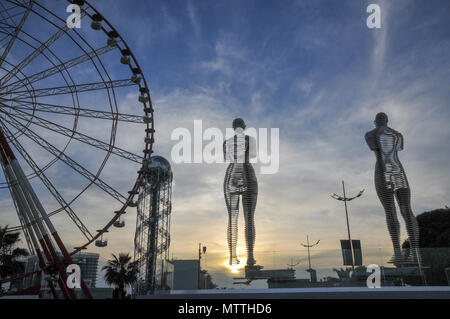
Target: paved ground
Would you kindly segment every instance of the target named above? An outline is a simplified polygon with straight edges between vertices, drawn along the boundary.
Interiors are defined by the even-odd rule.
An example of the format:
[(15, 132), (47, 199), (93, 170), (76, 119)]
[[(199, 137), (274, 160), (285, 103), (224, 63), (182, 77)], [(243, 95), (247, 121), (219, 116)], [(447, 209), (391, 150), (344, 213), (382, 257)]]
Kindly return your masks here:
[(353, 288), (303, 288), (281, 289), (247, 290), (184, 290), (172, 291), (169, 293), (141, 297), (145, 299), (149, 298), (154, 299), (272, 299), (276, 298), (285, 299), (450, 299), (450, 287), (400, 287), (364, 288)]

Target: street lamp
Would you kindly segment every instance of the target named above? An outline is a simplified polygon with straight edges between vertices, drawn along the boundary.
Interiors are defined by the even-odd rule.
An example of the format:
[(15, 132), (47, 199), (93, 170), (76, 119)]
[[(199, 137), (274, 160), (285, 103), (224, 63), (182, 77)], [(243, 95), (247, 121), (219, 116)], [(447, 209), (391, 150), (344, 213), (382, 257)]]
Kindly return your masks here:
[(334, 199), (344, 202), (346, 218), (347, 227), (349, 243), (350, 245), (352, 260), (352, 270), (354, 270), (355, 258), (353, 246), (351, 238), (349, 222), (348, 213), (347, 202), (359, 197), (361, 197), (364, 191), (364, 189), (359, 192), (356, 196), (350, 198), (346, 196), (345, 188), (345, 184), (343, 180), (342, 182), (343, 192), (343, 197), (338, 195), (335, 193), (330, 196)]
[(291, 259), (291, 263), (286, 265), (290, 268), (287, 269), (295, 269), (293, 268), (300, 264), (301, 260), (300, 261), (299, 259), (297, 263), (294, 263), (294, 259), (292, 257)]
[[(199, 248), (198, 252), (199, 260), (199, 270), (198, 274), (199, 278), (198, 279), (199, 284), (199, 288), (200, 290), (201, 276), (201, 261), (202, 255), (206, 255), (206, 253), (207, 247), (205, 246), (203, 246), (203, 248), (201, 243), (199, 243)], [(206, 287), (206, 275), (205, 277), (205, 289)]]
[(309, 237), (307, 234), (307, 243), (306, 245), (302, 243), (301, 244), (302, 246), (307, 248), (308, 254), (309, 269), (306, 270), (310, 273), (311, 282), (316, 282), (317, 278), (315, 272), (316, 271), (312, 269), (311, 264), (310, 252), (310, 248), (314, 247), (319, 244), (320, 240), (320, 239), (314, 244), (310, 244), (309, 241)]

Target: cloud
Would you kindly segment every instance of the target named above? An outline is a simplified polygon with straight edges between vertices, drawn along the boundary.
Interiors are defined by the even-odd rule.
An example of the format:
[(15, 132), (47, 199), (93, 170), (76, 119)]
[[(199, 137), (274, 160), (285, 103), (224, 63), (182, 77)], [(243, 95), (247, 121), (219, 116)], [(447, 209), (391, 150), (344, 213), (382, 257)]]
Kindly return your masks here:
[(201, 31), (201, 24), (195, 7), (191, 1), (188, 1), (187, 4), (187, 14), (189, 18), (190, 23), (191, 23), (194, 30), (194, 32), (197, 37), (200, 35)]

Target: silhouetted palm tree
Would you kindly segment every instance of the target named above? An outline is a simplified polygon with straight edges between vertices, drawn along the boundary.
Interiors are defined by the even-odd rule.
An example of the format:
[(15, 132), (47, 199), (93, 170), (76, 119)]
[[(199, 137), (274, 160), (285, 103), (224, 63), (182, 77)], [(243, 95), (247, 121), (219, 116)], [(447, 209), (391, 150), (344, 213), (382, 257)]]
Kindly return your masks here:
[(120, 253), (118, 257), (116, 255), (112, 254), (113, 259), (109, 260), (107, 265), (101, 269), (106, 271), (104, 277), (107, 284), (116, 286), (116, 294), (113, 294), (113, 298), (121, 299), (125, 298), (126, 293), (125, 288), (129, 285), (133, 285), (137, 281), (138, 267), (137, 261), (131, 262), (131, 258), (128, 253)]
[(4, 279), (24, 272), (25, 268), (24, 264), (17, 260), (21, 257), (25, 257), (29, 255), (28, 250), (21, 248), (16, 248), (17, 243), (20, 242), (20, 233), (15, 233), (7, 232), (8, 226), (2, 227), (0, 225), (0, 279)]
[(352, 270), (351, 268), (340, 268), (338, 269), (334, 268), (333, 271), (335, 271), (340, 279), (342, 280), (343, 279), (350, 278), (350, 274)]

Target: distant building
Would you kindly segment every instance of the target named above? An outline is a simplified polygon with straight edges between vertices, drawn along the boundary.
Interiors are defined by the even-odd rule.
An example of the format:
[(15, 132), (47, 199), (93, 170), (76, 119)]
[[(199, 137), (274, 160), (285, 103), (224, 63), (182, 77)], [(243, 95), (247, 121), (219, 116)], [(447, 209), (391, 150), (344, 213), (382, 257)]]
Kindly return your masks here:
[[(74, 263), (80, 266), (81, 273), (81, 277), (85, 283), (90, 288), (95, 288), (97, 279), (99, 254), (97, 253), (79, 253), (72, 256), (72, 259)], [(41, 271), (34, 274), (12, 282), (10, 290), (16, 292), (41, 285), (42, 275)], [(40, 270), (40, 268), (37, 257), (32, 255), (25, 259), (23, 262), (25, 266), (25, 273), (32, 273)], [(58, 255), (61, 259), (63, 255), (58, 252)], [(57, 285), (56, 289), (60, 289)]]
[(98, 270), (98, 266), (99, 254), (97, 253), (91, 253), (85, 252), (87, 253), (79, 253), (72, 256), (73, 262), (79, 265), (81, 269), (81, 277), (89, 288), (95, 288), (96, 286)]
[(199, 268), (199, 260), (172, 260), (173, 266), (173, 279), (172, 290), (185, 290), (208, 289), (214, 289), (218, 286), (212, 281), (211, 275), (205, 270)]
[(199, 260), (174, 260), (173, 263), (174, 272), (173, 273), (173, 290), (192, 290), (199, 289), (199, 276), (200, 272), (199, 265)]

